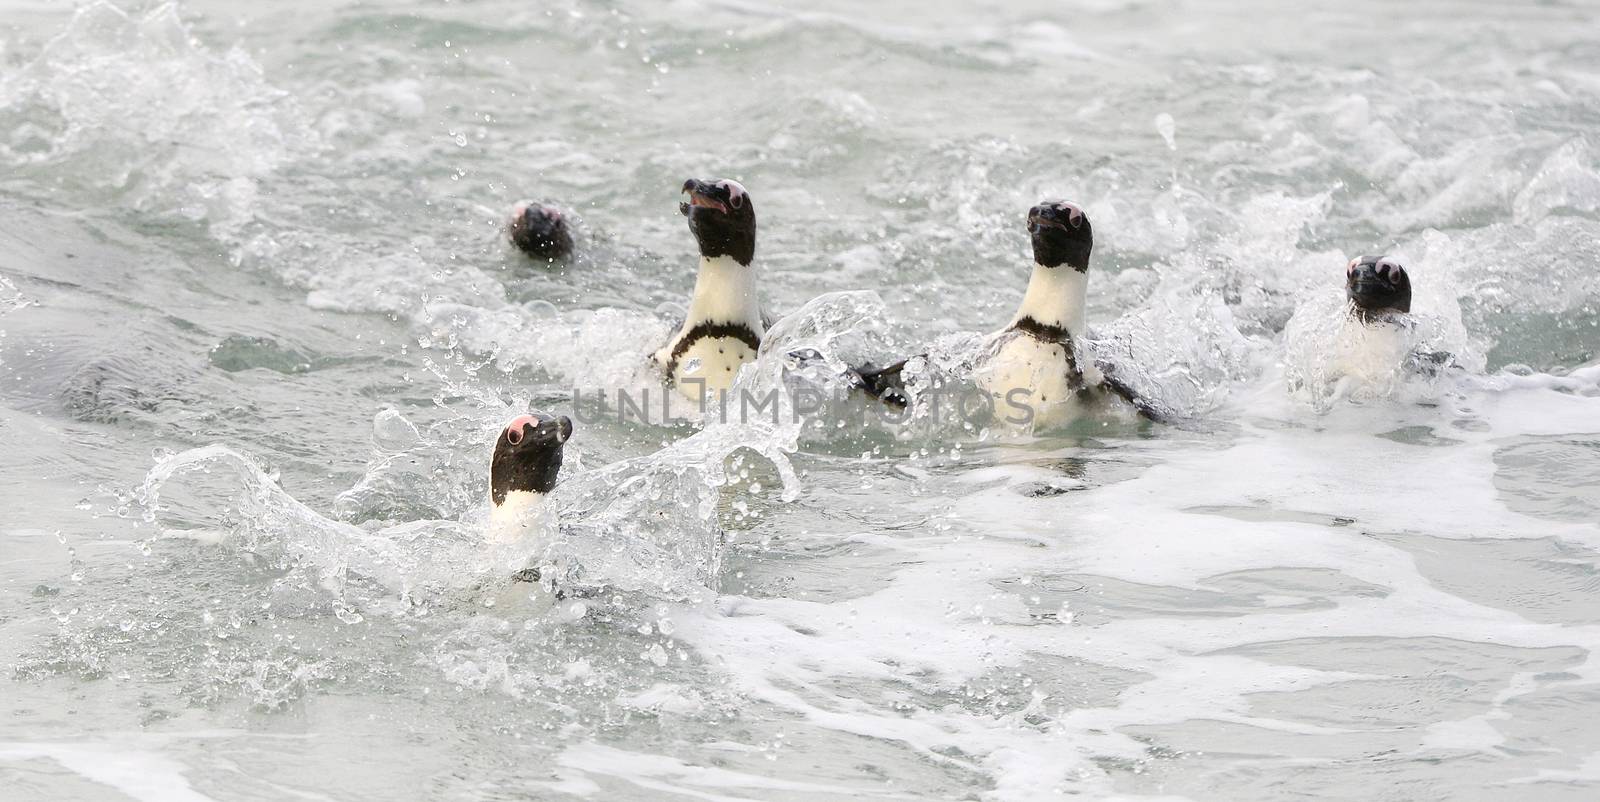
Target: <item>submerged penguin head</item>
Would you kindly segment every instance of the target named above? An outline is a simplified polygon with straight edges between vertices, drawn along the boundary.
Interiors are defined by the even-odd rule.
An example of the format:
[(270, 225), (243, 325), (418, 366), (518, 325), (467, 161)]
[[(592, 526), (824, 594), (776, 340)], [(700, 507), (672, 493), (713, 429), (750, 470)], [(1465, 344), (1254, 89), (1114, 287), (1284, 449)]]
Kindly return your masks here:
[(508, 226), (509, 238), (515, 246), (531, 257), (549, 260), (567, 257), (574, 245), (564, 215), (554, 206), (523, 200), (514, 206)]
[(697, 239), (702, 256), (709, 258), (729, 256), (741, 264), (750, 265), (755, 251), (756, 220), (751, 197), (742, 185), (735, 181), (724, 179), (709, 181), (690, 179), (683, 184), (682, 192), (689, 195), (689, 201), (680, 204), (680, 210), (688, 219), (689, 228)]
[(1092, 228), (1086, 214), (1076, 205), (1068, 202), (1046, 200), (1030, 209), (1027, 218), (1036, 263), (1045, 267), (1057, 267), (1063, 265), (1080, 272), (1086, 272), (1093, 245)]
[(562, 461), (564, 443), (570, 438), (573, 430), (572, 422), (568, 417), (539, 414), (524, 414), (513, 419), (499, 434), (491, 464), (491, 497), (496, 506), (502, 505), (509, 493), (519, 491), (545, 494), (554, 487)]
[(1346, 292), (1347, 298), (1362, 319), (1389, 313), (1410, 313), (1412, 292), (1410, 280), (1404, 268), (1397, 261), (1381, 256), (1363, 256), (1352, 259), (1347, 267)]

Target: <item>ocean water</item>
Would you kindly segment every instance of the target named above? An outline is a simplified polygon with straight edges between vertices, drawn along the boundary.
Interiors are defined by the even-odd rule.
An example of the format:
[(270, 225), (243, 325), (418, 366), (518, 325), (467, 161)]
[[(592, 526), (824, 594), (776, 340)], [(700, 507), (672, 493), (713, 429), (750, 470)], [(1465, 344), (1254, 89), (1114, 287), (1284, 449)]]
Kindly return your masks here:
[[(1600, 8), (1589, 2), (1250, 3), (1143, 0), (924, 2), (288, 2), (76, 3), (0, 0), (0, 798), (23, 800), (1045, 800), (1591, 800), (1600, 795)], [(495, 430), (525, 408), (573, 415), (573, 388), (648, 388), (641, 356), (661, 343), (693, 284), (695, 260), (676, 189), (689, 177), (740, 179), (758, 207), (761, 289), (787, 343), (875, 361), (930, 347), (948, 357), (1010, 318), (1030, 271), (1023, 212), (1046, 196), (1082, 203), (1098, 234), (1089, 295), (1094, 342), (1182, 419), (1172, 426), (1095, 421), (1033, 434), (928, 420), (906, 427), (834, 421), (579, 422), (558, 492), (563, 551), (595, 590), (546, 612), (495, 602), (515, 555), (484, 549), (488, 459)], [(1454, 356), (1450, 371), (1350, 385), (1325, 369), (1337, 355), (1344, 264), (1380, 251), (1402, 260), (1416, 284), (1417, 343)], [(578, 220), (579, 257), (560, 266), (531, 263), (501, 241), (504, 214), (525, 196), (560, 203)], [(741, 381), (771, 383), (782, 364), (771, 354)]]

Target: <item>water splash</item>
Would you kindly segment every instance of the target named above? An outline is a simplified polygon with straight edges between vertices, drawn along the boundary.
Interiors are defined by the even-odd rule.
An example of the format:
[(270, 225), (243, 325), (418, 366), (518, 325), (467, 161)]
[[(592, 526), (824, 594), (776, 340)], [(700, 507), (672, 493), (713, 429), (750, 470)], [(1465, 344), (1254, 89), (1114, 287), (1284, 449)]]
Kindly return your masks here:
[(564, 481), (552, 494), (565, 519), (556, 549), (567, 562), (567, 583), (595, 589), (614, 588), (670, 600), (701, 601), (711, 598), (721, 571), (726, 538), (717, 518), (724, 498), (720, 489), (731, 484), (730, 464), (746, 473), (740, 452), (751, 451), (765, 459), (777, 473), (780, 500), (792, 501), (800, 495), (801, 483), (786, 455), (797, 449), (793, 430), (773, 429), (760, 424), (715, 424), (652, 455), (619, 462)]
[(173, 4), (163, 4), (143, 13), (130, 13), (104, 1), (81, 6), (65, 30), (50, 41), (29, 65), (0, 77), (0, 161), (13, 171), (12, 181), (48, 182), (57, 198), (69, 197), (84, 205), (118, 202), (150, 214), (205, 222), (218, 232), (236, 231), (249, 217), (259, 189), (258, 181), (283, 165), (293, 154), (316, 146), (292, 100), (266, 82), (258, 65), (240, 48), (217, 54), (200, 43)]
[(1340, 395), (1353, 395), (1357, 400), (1390, 395), (1404, 375), (1404, 358), (1410, 338), (1408, 332), (1392, 331), (1386, 325), (1371, 330), (1351, 318), (1349, 308), (1335, 298), (1303, 306), (1285, 333), (1285, 373), (1289, 392), (1299, 394), (1315, 408), (1325, 412)]
[[(801, 484), (787, 456), (797, 448), (794, 428), (776, 428), (755, 424), (716, 424), (657, 453), (566, 476), (552, 495), (561, 523), (551, 520), (548, 535), (497, 546), (485, 543), (483, 502), (457, 520), (424, 519), (385, 524), (373, 519), (361, 525), (330, 519), (291, 496), (254, 460), (222, 445), (208, 446), (161, 458), (133, 495), (133, 501), (160, 538), (182, 538), (221, 545), (282, 572), (306, 571), (333, 599), (359, 607), (395, 597), (413, 605), (439, 604), (505, 583), (516, 571), (533, 564), (562, 565), (557, 582), (574, 587), (618, 590), (680, 600), (699, 596), (718, 582), (723, 544), (718, 518), (723, 488), (732, 481), (728, 465), (744, 465), (740, 452), (754, 452), (773, 467), (782, 501), (797, 499)], [(358, 483), (334, 503), (344, 518), (357, 518), (435, 481), (470, 473), (461, 483), (483, 500), (483, 465), (436, 458), (420, 469), (414, 463), (447, 450), (442, 444), (460, 441), (465, 427), (454, 421), (423, 434), (393, 410), (378, 413), (374, 436), (380, 455)], [(481, 420), (470, 434), (483, 441)], [(397, 462), (412, 466), (397, 473)]]
[(248, 457), (225, 446), (212, 445), (171, 455), (158, 461), (132, 496), (146, 522), (157, 527), (156, 538), (181, 538), (216, 543), (300, 579), (299, 571), (311, 571), (313, 581), (337, 601), (355, 603), (392, 594), (417, 604), (438, 600), (447, 592), (469, 588), (485, 580), (512, 574), (537, 556), (514, 548), (490, 549), (480, 547), (481, 535), (469, 525), (448, 521), (418, 521), (370, 530), (326, 518), (282, 489), (274, 477)]
[(0, 273), (0, 317), (32, 305), (34, 302), (23, 294), (16, 286), (12, 280)]

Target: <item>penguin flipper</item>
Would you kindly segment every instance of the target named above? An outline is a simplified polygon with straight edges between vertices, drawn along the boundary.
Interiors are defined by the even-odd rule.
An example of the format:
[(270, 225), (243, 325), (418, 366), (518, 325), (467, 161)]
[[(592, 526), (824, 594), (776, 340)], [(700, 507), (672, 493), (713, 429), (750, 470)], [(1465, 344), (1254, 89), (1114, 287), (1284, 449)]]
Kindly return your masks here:
[(869, 362), (852, 369), (864, 393), (895, 409), (903, 409), (907, 407), (910, 399), (904, 383), (903, 370), (908, 362), (918, 357), (911, 357), (882, 368), (878, 368)]
[[(846, 366), (842, 379), (851, 387), (895, 409), (903, 409), (910, 403), (901, 373), (909, 358), (882, 368), (878, 368), (871, 363), (864, 363), (859, 366)], [(787, 355), (797, 367), (826, 362), (826, 358), (815, 349), (806, 348), (790, 351)]]
[(1143, 417), (1156, 423), (1171, 423), (1175, 415), (1158, 402), (1143, 395), (1116, 375), (1114, 365), (1101, 359), (1096, 364), (1102, 375), (1100, 386), (1104, 390), (1122, 399), (1134, 408)]
[(659, 348), (648, 355), (648, 360), (655, 370), (664, 374), (664, 378), (669, 384), (672, 380), (672, 376), (666, 375), (670, 362), (671, 349), (679, 336), (683, 333), (687, 319), (687, 315), (680, 315), (672, 321), (667, 339)]
[(1459, 367), (1453, 355), (1449, 352), (1441, 351), (1426, 352), (1420, 351), (1412, 351), (1407, 358), (1408, 368), (1413, 372), (1429, 378), (1435, 377), (1448, 370)]
[(1169, 423), (1172, 415), (1162, 407), (1141, 395), (1131, 387), (1118, 379), (1108, 375), (1101, 384), (1104, 389), (1121, 398), (1132, 406), (1138, 412), (1140, 416), (1157, 423)]

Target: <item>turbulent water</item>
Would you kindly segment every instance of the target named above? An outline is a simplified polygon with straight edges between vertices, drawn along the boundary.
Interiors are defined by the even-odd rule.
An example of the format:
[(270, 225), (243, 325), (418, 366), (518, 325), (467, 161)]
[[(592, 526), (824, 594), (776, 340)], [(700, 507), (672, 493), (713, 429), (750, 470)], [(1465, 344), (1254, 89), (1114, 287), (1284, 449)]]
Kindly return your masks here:
[[(245, 800), (250, 799), (826, 800), (843, 799), (1592, 800), (1600, 789), (1600, 9), (1587, 3), (906, 2), (585, 2), (65, 4), (0, 0), (0, 797), (23, 799)], [(1171, 426), (1097, 421), (1032, 434), (925, 418), (905, 426), (830, 418), (662, 423), (588, 416), (567, 448), (557, 549), (584, 592), (545, 612), (502, 603), (506, 575), (531, 555), (484, 546), (488, 456), (496, 428), (526, 408), (574, 415), (573, 388), (649, 389), (644, 358), (667, 334), (694, 281), (695, 247), (675, 206), (686, 177), (740, 179), (759, 209), (758, 266), (780, 344), (876, 362), (922, 349), (952, 364), (1013, 313), (1030, 269), (1023, 212), (1047, 196), (1082, 203), (1097, 234), (1089, 306), (1094, 345), (1179, 418)], [(1417, 286), (1412, 346), (1451, 355), (1447, 370), (1341, 379), (1344, 265), (1361, 253), (1391, 253)], [(579, 221), (575, 260), (535, 264), (502, 241), (504, 214), (521, 197), (561, 203)], [(764, 388), (786, 367), (776, 348), (740, 381)]]

